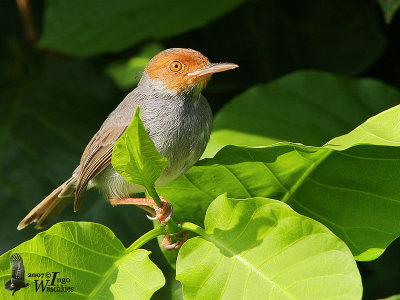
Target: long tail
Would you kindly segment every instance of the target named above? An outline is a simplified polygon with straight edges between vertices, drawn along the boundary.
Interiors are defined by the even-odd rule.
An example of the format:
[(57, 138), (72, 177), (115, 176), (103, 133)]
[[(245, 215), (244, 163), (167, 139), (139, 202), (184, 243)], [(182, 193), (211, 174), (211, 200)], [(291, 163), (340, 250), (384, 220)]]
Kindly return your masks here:
[(47, 226), (57, 217), (59, 213), (63, 210), (70, 200), (74, 199), (74, 195), (76, 182), (76, 177), (72, 177), (64, 183), (58, 187), (35, 207), (31, 210), (28, 214), (19, 224), (17, 228), (19, 230), (23, 229), (33, 222), (37, 222), (35, 228), (39, 229)]

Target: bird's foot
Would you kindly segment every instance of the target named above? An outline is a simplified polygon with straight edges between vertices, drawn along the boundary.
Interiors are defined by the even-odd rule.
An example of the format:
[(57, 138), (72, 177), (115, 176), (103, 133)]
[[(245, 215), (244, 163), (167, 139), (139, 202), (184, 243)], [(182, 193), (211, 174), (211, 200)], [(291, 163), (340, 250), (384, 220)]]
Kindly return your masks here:
[[(163, 204), (162, 207), (158, 207), (154, 200), (151, 198), (123, 198), (119, 199), (115, 198), (109, 199), (110, 204), (114, 206), (121, 205), (136, 205), (144, 209), (150, 213), (154, 215), (154, 217), (147, 215), (150, 220), (158, 220), (164, 225), (171, 219), (173, 211), (172, 205), (168, 203), (166, 199), (160, 196), (160, 198)], [(175, 250), (181, 247), (181, 246), (188, 238), (188, 232), (181, 232), (179, 229), (179, 233), (171, 234), (166, 234), (163, 239), (161, 245), (164, 249), (169, 250)]]
[(160, 198), (163, 203), (162, 207), (160, 209), (155, 203), (152, 205), (155, 212), (155, 217), (152, 217), (148, 215), (147, 216), (150, 220), (154, 220), (158, 219), (159, 220), (161, 224), (165, 224), (171, 219), (173, 211), (172, 205), (168, 203), (166, 199), (165, 198), (161, 196)]
[(137, 205), (156, 216), (152, 217), (148, 215), (146, 216), (151, 220), (159, 220), (163, 224), (167, 223), (171, 218), (173, 211), (172, 205), (168, 203), (164, 197), (160, 196), (160, 198), (163, 203), (162, 207), (160, 209), (152, 198), (123, 198), (119, 199), (115, 198), (109, 199), (110, 204), (114, 206), (121, 205)]
[(174, 250), (179, 249), (184, 242), (188, 239), (188, 232), (186, 231), (184, 231), (181, 236), (181, 237), (178, 238), (176, 242), (172, 243), (171, 240), (171, 235), (165, 235), (161, 243), (161, 245), (164, 249), (169, 250)]

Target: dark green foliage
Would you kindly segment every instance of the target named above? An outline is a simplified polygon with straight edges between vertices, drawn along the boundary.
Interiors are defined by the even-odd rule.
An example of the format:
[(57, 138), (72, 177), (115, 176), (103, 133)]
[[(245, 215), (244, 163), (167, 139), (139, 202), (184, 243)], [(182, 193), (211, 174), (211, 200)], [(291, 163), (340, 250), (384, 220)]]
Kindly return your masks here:
[(243, 0), (223, 0), (216, 2), (212, 0), (177, 1), (171, 0), (154, 1), (142, 0), (133, 1), (129, 0), (119, 0), (112, 3), (106, 0), (91, 0), (83, 2), (78, 0), (67, 1), (50, 0), (47, 5), (44, 33), (39, 44), (40, 46), (58, 50), (64, 53), (79, 56), (88, 56), (108, 51), (115, 51), (122, 50), (131, 45), (145, 39), (152, 38), (165, 38), (206, 24), (217, 17), (226, 13), (245, 1)]
[[(79, 162), (81, 152), (106, 117), (126, 95), (126, 89), (132, 85), (154, 50), (171, 47), (188, 47), (201, 51), (212, 61), (229, 61), (240, 64), (239, 70), (215, 76), (204, 93), (216, 114), (215, 130), (207, 154), (211, 158), (224, 145), (232, 143), (251, 146), (266, 146), (277, 141), (300, 142), (310, 146), (320, 146), (336, 136), (350, 132), (368, 118), (399, 103), (400, 73), (400, 27), (399, 0), (281, 1), (274, 0), (196, 1), (141, 1), (119, 0), (110, 2), (105, 0), (77, 1), (50, 0), (42, 2), (30, 1), (32, 14), (39, 40), (37, 46), (28, 38), (26, 25), (21, 21), (21, 14), (13, 1), (1, 1), (0, 10), (0, 254), (4, 253), (38, 234), (32, 227), (17, 232), (16, 225), (38, 202), (68, 177)], [(315, 161), (306, 155), (330, 153), (303, 184), (296, 187), (295, 197), (286, 197), (286, 203), (299, 213), (317, 220), (324, 225), (311, 220), (325, 231), (325, 225), (346, 242), (355, 255), (364, 254), (360, 259), (373, 259), (398, 236), (397, 181), (398, 148), (396, 144), (397, 131), (385, 128), (384, 132), (376, 132), (384, 123), (393, 129), (397, 129), (395, 115), (376, 125), (367, 128), (386, 142), (380, 144), (368, 138), (366, 142), (376, 146), (355, 146), (343, 152), (354, 157), (345, 161), (340, 149), (311, 148), (287, 143), (249, 152), (263, 151), (263, 163), (277, 168), (275, 173), (289, 189), (295, 184), (290, 168), (300, 161), (294, 148), (307, 156), (302, 161), (312, 165)], [(261, 177), (257, 163), (242, 155), (243, 148), (226, 148), (214, 158), (202, 161), (179, 180), (158, 191), (174, 204), (176, 218), (203, 226), (208, 204), (225, 191), (232, 198), (266, 197), (282, 200), (286, 191), (277, 189), (278, 183), (258, 182), (250, 176)], [(91, 191), (86, 194), (80, 212), (73, 214), (72, 205), (66, 208), (59, 220), (89, 221), (100, 223), (110, 228), (126, 247), (152, 227), (143, 212), (133, 207), (110, 207), (101, 195)], [(400, 293), (400, 268), (396, 262), (400, 253), (399, 242), (394, 241), (380, 258), (372, 262), (358, 264), (363, 281), (364, 299), (384, 298)], [(332, 183), (373, 194), (366, 203), (362, 201), (359, 215), (353, 205), (346, 208), (344, 200), (339, 206), (328, 206), (326, 199), (343, 199), (343, 195), (310, 187), (311, 178)], [(153, 252), (149, 257), (164, 273), (166, 285), (154, 294), (154, 299), (180, 299), (181, 289), (174, 273), (154, 241), (143, 247)], [(196, 281), (182, 271), (191, 264), (184, 260), (178, 268), (181, 280), (189, 284), (186, 294), (196, 293)], [(208, 239), (197, 238), (186, 245), (182, 254), (202, 253), (200, 245), (210, 243)], [(101, 232), (111, 238), (112, 233), (90, 224), (86, 234), (99, 237)], [(332, 224), (332, 220), (353, 229), (354, 236), (348, 238)], [(9, 259), (6, 253), (0, 260), (2, 275), (9, 277)], [(73, 222), (53, 227), (50, 232), (60, 231), (86, 225)], [(364, 138), (361, 126), (347, 137), (354, 142)], [(226, 166), (239, 173), (243, 186), (225, 170)], [(238, 219), (255, 220), (247, 213), (236, 212)], [(359, 226), (374, 228), (380, 233), (364, 232)], [(172, 253), (167, 259), (174, 265), (176, 256)], [(343, 145), (350, 141), (342, 138), (334, 141)], [(218, 213), (216, 201), (209, 214)], [(22, 252), (26, 269), (29, 260)], [(45, 234), (35, 237), (36, 241), (49, 235)], [(385, 198), (382, 203), (377, 202), (379, 195)], [(230, 229), (224, 222), (220, 229)], [(364, 199), (359, 191), (356, 199)], [(336, 240), (331, 233), (328, 239)], [(32, 247), (24, 244), (17, 247)]]
[(400, 1), (398, 0), (378, 0), (378, 2), (380, 5), (384, 14), (385, 22), (389, 24), (392, 20), (395, 14), (400, 7)]

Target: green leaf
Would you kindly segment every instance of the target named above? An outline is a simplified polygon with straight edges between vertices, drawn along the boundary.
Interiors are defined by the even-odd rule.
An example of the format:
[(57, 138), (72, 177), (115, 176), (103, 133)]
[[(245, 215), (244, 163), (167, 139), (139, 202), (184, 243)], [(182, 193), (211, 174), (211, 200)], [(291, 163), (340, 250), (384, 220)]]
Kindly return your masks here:
[(222, 0), (217, 2), (210, 0), (179, 1), (171, 0), (151, 1), (143, 0), (139, 1), (123, 0), (114, 1), (112, 6), (107, 0), (88, 0), (83, 2), (78, 0), (61, 1), (57, 0), (51, 0), (47, 2), (43, 34), (39, 42), (40, 47), (55, 49), (63, 53), (80, 56), (86, 56), (93, 55), (107, 51), (118, 51), (126, 48), (142, 40), (150, 38), (163, 38), (185, 32), (191, 29), (203, 26), (212, 20), (228, 12), (243, 3), (245, 0)]
[[(387, 146), (388, 144), (397, 145), (400, 134), (400, 105), (366, 121), (360, 128), (373, 128), (374, 124), (380, 124), (385, 136), (379, 136), (380, 131), (371, 131), (377, 138), (372, 140), (369, 131), (358, 129), (346, 136), (340, 138), (341, 145), (333, 140), (340, 151), (324, 147), (309, 147), (297, 144), (281, 143), (268, 147), (252, 148), (228, 146), (224, 148), (212, 159), (206, 159), (201, 161), (178, 180), (158, 190), (174, 205), (174, 215), (176, 219), (185, 220), (190, 216), (190, 221), (201, 225), (207, 207), (215, 197), (227, 191), (229, 197), (237, 198), (254, 197), (267, 197), (284, 201), (298, 212), (321, 222), (329, 228), (346, 243), (358, 260), (371, 260), (380, 256), (386, 247), (400, 235), (400, 187), (398, 183), (400, 179), (400, 147)], [(357, 145), (361, 139), (375, 144)], [(391, 142), (385, 137), (398, 137)]]
[(318, 146), (322, 145), (334, 137), (347, 133), (368, 118), (382, 111), (400, 103), (400, 92), (387, 84), (371, 79), (351, 79), (327, 73), (314, 71), (301, 71), (290, 74), (270, 83), (256, 86), (237, 96), (222, 109), (217, 114), (214, 121), (214, 127), (209, 144), (203, 157), (211, 157), (220, 149), (226, 145), (266, 146), (279, 141), (289, 141)]
[(287, 205), (281, 202), (264, 198), (236, 199), (228, 199), (224, 194), (212, 202), (207, 211), (205, 221), (206, 237), (196, 237), (186, 242), (180, 251), (177, 262), (177, 279), (182, 282), (185, 299), (275, 299), (361, 299), (362, 293), (361, 277), (351, 253), (345, 244), (320, 223), (296, 213)]
[(400, 300), (400, 295), (394, 295), (392, 296), (391, 296), (387, 298), (386, 298), (380, 300)]
[(377, 0), (384, 14), (385, 23), (390, 24), (395, 14), (400, 7), (400, 0)]
[(135, 86), (139, 82), (141, 74), (147, 64), (153, 56), (160, 52), (164, 49), (160, 43), (153, 42), (146, 45), (140, 52), (133, 56), (129, 60), (122, 62), (114, 62), (107, 67), (106, 72), (115, 82), (119, 88), (124, 89), (129, 89)]
[[(69, 278), (70, 282), (65, 285), (75, 288), (73, 292), (56, 293), (44, 292), (47, 299), (150, 299), (151, 295), (165, 284), (163, 273), (148, 259), (149, 251), (139, 249), (129, 252), (108, 228), (99, 224), (84, 222), (63, 222), (55, 225), (48, 230), (38, 234), (32, 239), (3, 254), (0, 258), (0, 277), (5, 281), (10, 278), (10, 256), (14, 253), (19, 253), (23, 259), (25, 270), (25, 279), (31, 285), (17, 292), (17, 296), (26, 299), (43, 299), (42, 291), (35, 292), (35, 281), (42, 278), (30, 277), (28, 273), (35, 273), (60, 272), (56, 278)], [(1, 298), (10, 297), (10, 292), (4, 289), (0, 289)]]
[(130, 125), (115, 144), (112, 156), (112, 164), (116, 171), (122, 175), (126, 180), (132, 183), (144, 186), (149, 192), (154, 189), (154, 185), (156, 181), (160, 176), (167, 164), (167, 159), (162, 156), (157, 150), (153, 142), (148, 135), (140, 118), (140, 109), (137, 108)]
[(400, 104), (379, 114), (369, 119), (348, 134), (335, 138), (328, 142), (325, 146), (337, 150), (343, 150), (357, 144), (370, 144), (377, 145), (400, 146), (400, 121), (399, 117), (400, 109)]

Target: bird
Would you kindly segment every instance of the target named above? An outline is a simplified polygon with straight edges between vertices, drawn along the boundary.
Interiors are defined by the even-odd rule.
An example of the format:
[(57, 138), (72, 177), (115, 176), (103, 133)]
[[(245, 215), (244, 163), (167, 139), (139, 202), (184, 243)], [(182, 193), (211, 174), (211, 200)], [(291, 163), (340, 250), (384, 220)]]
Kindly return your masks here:
[[(147, 65), (136, 88), (132, 90), (106, 119), (98, 131), (90, 141), (83, 153), (79, 164), (70, 177), (33, 208), (19, 224), (17, 228), (19, 231), (35, 221), (37, 230), (48, 226), (68, 203), (74, 199), (74, 212), (78, 211), (84, 191), (95, 186), (104, 195), (112, 205), (129, 204), (136, 204), (143, 208), (153, 206), (160, 221), (166, 221), (164, 213), (168, 210), (168, 206), (157, 209), (152, 199), (140, 198), (132, 198), (132, 196), (145, 191), (144, 187), (127, 182), (111, 165), (111, 158), (114, 145), (129, 125), (137, 108), (141, 111), (140, 116), (146, 131), (161, 155), (167, 158), (167, 165), (160, 177), (155, 184), (156, 188), (163, 186), (179, 177), (198, 161), (203, 153), (209, 140), (212, 127), (213, 118), (211, 109), (206, 99), (201, 93), (206, 86), (212, 74), (237, 68), (238, 64), (228, 63), (212, 63), (201, 53), (193, 49), (179, 48), (171, 48), (163, 51), (154, 56)], [(162, 197), (163, 203), (168, 202)]]
[(25, 282), (25, 270), (22, 258), (19, 253), (16, 253), (12, 255), (10, 259), (12, 264), (11, 273), (11, 279), (6, 282), (5, 285), (5, 289), (8, 290), (13, 290), (12, 295), (13, 297), (14, 293), (22, 288), (28, 287), (30, 284)]

